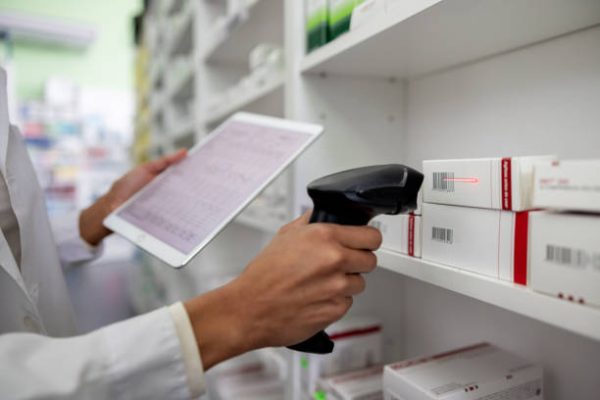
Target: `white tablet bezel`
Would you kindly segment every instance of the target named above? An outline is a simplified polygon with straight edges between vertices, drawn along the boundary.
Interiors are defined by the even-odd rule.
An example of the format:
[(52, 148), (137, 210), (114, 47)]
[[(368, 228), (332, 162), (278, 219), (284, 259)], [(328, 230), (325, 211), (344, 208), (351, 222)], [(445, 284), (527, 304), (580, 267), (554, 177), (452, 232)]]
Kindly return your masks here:
[(323, 127), (318, 125), (247, 113), (239, 112), (230, 117), (216, 128), (213, 132), (198, 143), (189, 151), (190, 155), (210, 141), (217, 137), (218, 133), (225, 124), (232, 121), (238, 121), (304, 132), (310, 134), (310, 139), (278, 168), (263, 185), (256, 189), (237, 209), (224, 219), (221, 224), (189, 253), (185, 254), (166, 243), (120, 217), (118, 213), (132, 202), (151, 185), (158, 180), (168, 178), (168, 169), (147, 186), (110, 214), (104, 221), (104, 225), (109, 229), (118, 233), (151, 254), (159, 258), (174, 268), (180, 268), (184, 266), (203, 248), (253, 200), (260, 193), (311, 144), (323, 133)]

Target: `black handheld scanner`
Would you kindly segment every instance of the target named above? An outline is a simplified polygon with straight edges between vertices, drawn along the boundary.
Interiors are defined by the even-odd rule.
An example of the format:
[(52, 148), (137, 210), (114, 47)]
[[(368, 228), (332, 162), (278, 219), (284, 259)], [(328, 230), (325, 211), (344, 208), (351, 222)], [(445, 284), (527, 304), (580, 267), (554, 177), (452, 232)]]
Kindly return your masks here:
[[(419, 172), (403, 165), (391, 164), (365, 167), (348, 170), (323, 177), (312, 182), (308, 186), (308, 193), (315, 205), (309, 223), (322, 222), (334, 223), (344, 225), (366, 225), (374, 217), (380, 214), (388, 214), (393, 215), (409, 212), (417, 208), (417, 195), (423, 181), (423, 175)], [(321, 354), (327, 354), (333, 351), (334, 343), (325, 332), (321, 331), (312, 337), (288, 348), (303, 352)]]

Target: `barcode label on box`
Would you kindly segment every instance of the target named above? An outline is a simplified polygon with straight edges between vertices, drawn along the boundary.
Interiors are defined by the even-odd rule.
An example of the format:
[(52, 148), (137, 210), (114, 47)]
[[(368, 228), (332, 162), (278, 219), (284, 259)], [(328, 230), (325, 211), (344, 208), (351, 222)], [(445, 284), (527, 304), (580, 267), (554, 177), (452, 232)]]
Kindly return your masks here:
[(454, 172), (433, 172), (433, 190), (436, 191), (450, 192), (454, 192)]
[(448, 244), (452, 244), (453, 242), (453, 229), (446, 228), (440, 227), (432, 227), (432, 240)]
[(562, 246), (548, 245), (546, 247), (546, 261), (560, 265), (581, 268), (586, 267), (590, 261), (590, 256), (585, 251)]

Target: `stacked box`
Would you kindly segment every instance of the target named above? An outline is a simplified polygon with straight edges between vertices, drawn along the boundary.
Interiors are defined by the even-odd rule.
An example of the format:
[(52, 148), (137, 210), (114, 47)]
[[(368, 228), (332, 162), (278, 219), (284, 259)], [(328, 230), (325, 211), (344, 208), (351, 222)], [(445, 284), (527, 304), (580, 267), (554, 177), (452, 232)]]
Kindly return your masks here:
[(394, 215), (380, 215), (371, 221), (371, 225), (377, 228), (381, 231), (383, 237), (382, 248), (390, 250), (414, 257), (421, 258), (421, 227), (422, 225), (421, 216), (412, 214)]
[(555, 156), (533, 156), (529, 157), (514, 157), (424, 161), (422, 239), (422, 258), (500, 279), (526, 285), (527, 277), (529, 230), (529, 216), (532, 205), (535, 165), (553, 160)]
[(530, 212), (512, 212), (497, 210), (451, 206), (425, 203), (423, 207), (422, 232), (422, 257), (427, 260), (451, 266), (503, 280), (526, 285), (527, 281), (528, 239), (528, 224)]
[(535, 168), (533, 202), (534, 206), (552, 209), (554, 212), (541, 212), (531, 218), (530, 243), (529, 278), (533, 289), (542, 293), (549, 294), (568, 301), (600, 307), (600, 227), (600, 160), (562, 160), (538, 164)]
[(574, 161), (560, 161), (548, 162), (536, 165), (534, 184), (534, 198), (533, 203), (534, 207), (573, 211), (600, 213), (600, 160), (576, 160)]
[(523, 211), (532, 209), (532, 201), (534, 165), (554, 160), (555, 156), (532, 156), (524, 157), (490, 158), (423, 161), (423, 168), (424, 175), (423, 190), (424, 202), (431, 203), (512, 211)]

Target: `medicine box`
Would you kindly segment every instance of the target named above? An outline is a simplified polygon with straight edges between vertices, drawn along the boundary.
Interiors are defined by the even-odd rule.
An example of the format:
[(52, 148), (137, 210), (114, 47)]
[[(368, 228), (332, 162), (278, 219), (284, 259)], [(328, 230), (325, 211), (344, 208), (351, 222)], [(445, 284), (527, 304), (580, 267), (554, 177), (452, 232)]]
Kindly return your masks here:
[(534, 207), (579, 211), (600, 212), (600, 160), (576, 160), (574, 161), (563, 161), (547, 162), (536, 165), (534, 176), (534, 190), (533, 203)]
[(378, 319), (370, 317), (347, 317), (330, 326), (326, 331), (335, 344), (334, 352), (324, 355), (294, 353), (296, 365), (300, 367), (300, 391), (302, 400), (312, 400), (317, 389), (317, 383), (321, 378), (340, 373), (382, 364), (382, 325)]
[(355, 7), (352, 13), (350, 26), (350, 30), (356, 29), (371, 22), (375, 18), (379, 16), (383, 16), (385, 13), (385, 4), (384, 0), (365, 0), (360, 4)]
[(381, 215), (372, 220), (370, 224), (380, 230), (383, 237), (382, 248), (394, 251), (400, 253), (419, 258), (421, 257), (421, 216), (410, 214), (404, 214), (402, 215)]
[(566, 300), (600, 307), (600, 215), (584, 214), (570, 214), (547, 212), (541, 212), (530, 215), (530, 285), (534, 290), (552, 295)]
[(422, 221), (422, 259), (436, 262), (492, 277), (525, 285), (527, 284), (528, 219), (531, 212), (515, 212), (424, 203)]
[(383, 386), (382, 382), (383, 370), (383, 366), (377, 366), (336, 375), (328, 378), (324, 378), (319, 381), (314, 399), (319, 400), (383, 400)]
[(543, 400), (543, 373), (542, 368), (518, 356), (486, 343), (482, 343), (432, 356), (416, 358), (388, 365), (383, 370), (384, 400), (480, 400), (484, 399), (521, 400)]
[(474, 159), (436, 160), (423, 161), (423, 168), (424, 177), (423, 190), (424, 202), (462, 206), (517, 211), (528, 210), (532, 208), (533, 179), (534, 166), (538, 163), (555, 159), (553, 156), (533, 156), (529, 157), (486, 158)]
[(355, 7), (361, 4), (364, 0), (328, 0), (329, 7), (328, 12), (329, 40), (333, 40), (350, 29), (350, 24), (353, 11)]
[(306, 16), (305, 20), (306, 26), (306, 41), (307, 53), (327, 43), (328, 39), (328, 0), (305, 0), (305, 10)]

